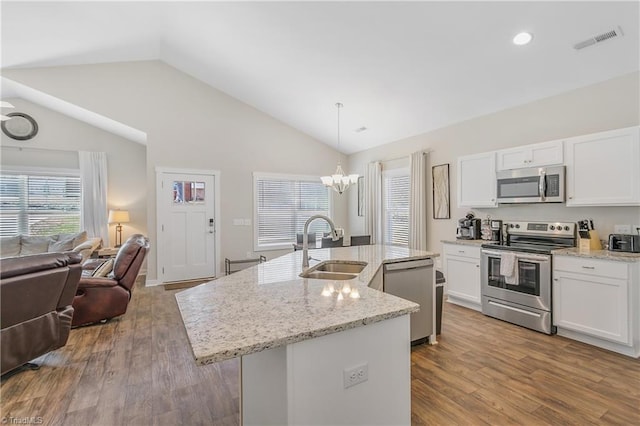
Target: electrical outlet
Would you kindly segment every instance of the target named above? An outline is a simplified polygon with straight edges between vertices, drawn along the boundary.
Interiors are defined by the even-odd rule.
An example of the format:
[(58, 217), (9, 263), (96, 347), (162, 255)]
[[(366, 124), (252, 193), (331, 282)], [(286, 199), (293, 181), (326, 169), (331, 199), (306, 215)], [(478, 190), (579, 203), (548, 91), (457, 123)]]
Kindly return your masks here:
[(343, 380), (345, 389), (353, 386), (359, 384), (368, 380), (368, 363), (365, 363), (349, 369), (343, 369)]
[(614, 233), (619, 234), (631, 234), (631, 226), (629, 225), (614, 225)]

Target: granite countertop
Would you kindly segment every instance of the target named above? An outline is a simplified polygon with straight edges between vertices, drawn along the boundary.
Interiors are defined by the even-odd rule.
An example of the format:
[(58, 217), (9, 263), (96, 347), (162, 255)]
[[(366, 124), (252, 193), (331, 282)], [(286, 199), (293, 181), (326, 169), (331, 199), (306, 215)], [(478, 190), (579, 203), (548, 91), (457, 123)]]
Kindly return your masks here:
[(640, 253), (613, 252), (606, 250), (581, 250), (577, 248), (560, 249), (552, 251), (552, 255), (561, 255), (577, 257), (625, 262), (640, 262)]
[[(407, 314), (419, 310), (418, 304), (369, 288), (369, 284), (382, 264), (396, 261), (438, 257), (437, 253), (383, 245), (360, 246), (313, 250), (312, 257), (320, 261), (335, 260), (368, 262), (365, 268), (355, 279), (340, 281), (312, 279), (303, 279), (298, 276), (302, 270), (302, 251), (297, 251), (204, 284), (176, 293), (176, 298), (194, 356), (198, 364), (208, 364), (357, 327)], [(312, 267), (320, 262), (311, 260)], [(336, 290), (343, 290), (331, 292), (330, 286)]]

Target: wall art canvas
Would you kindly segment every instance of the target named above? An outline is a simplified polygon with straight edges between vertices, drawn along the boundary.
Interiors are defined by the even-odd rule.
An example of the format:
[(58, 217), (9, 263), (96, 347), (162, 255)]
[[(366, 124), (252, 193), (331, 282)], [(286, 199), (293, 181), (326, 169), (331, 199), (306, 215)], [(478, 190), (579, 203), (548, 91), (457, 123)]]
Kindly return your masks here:
[(433, 219), (450, 219), (450, 194), (449, 171), (449, 164), (443, 164), (432, 167), (433, 200)]

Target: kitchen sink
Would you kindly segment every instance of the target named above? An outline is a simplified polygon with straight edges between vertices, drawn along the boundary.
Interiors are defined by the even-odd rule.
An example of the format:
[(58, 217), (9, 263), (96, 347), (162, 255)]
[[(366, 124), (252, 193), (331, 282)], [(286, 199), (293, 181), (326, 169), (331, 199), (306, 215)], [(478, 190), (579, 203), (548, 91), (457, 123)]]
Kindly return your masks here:
[(367, 262), (325, 261), (307, 270), (300, 274), (300, 277), (305, 278), (336, 280), (347, 280), (355, 278), (367, 266)]
[(357, 277), (357, 274), (345, 273), (327, 272), (315, 270), (316, 271), (308, 271), (299, 275), (303, 278), (319, 279), (334, 280), (347, 280), (352, 279)]
[(355, 274), (359, 274), (366, 267), (367, 263), (363, 262), (342, 262), (328, 261), (320, 264), (316, 266), (313, 270), (318, 271), (333, 272)]

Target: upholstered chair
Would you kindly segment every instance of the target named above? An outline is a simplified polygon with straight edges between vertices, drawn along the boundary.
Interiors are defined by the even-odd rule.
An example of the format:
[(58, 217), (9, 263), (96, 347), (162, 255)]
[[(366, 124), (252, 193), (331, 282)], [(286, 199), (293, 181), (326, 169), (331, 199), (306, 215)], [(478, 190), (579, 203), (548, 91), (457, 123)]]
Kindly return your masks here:
[(65, 345), (70, 332), (73, 313), (72, 301), (81, 275), (81, 257), (80, 253), (48, 253), (6, 258), (0, 262), (0, 271), (1, 373), (4, 374), (25, 364), (38, 357)]
[(135, 282), (150, 246), (147, 238), (140, 234), (134, 234), (122, 246), (113, 261), (113, 270), (106, 276), (97, 276), (85, 272), (80, 280), (73, 304), (75, 310), (72, 325), (77, 326), (94, 323), (120, 316), (126, 312), (131, 296)]

